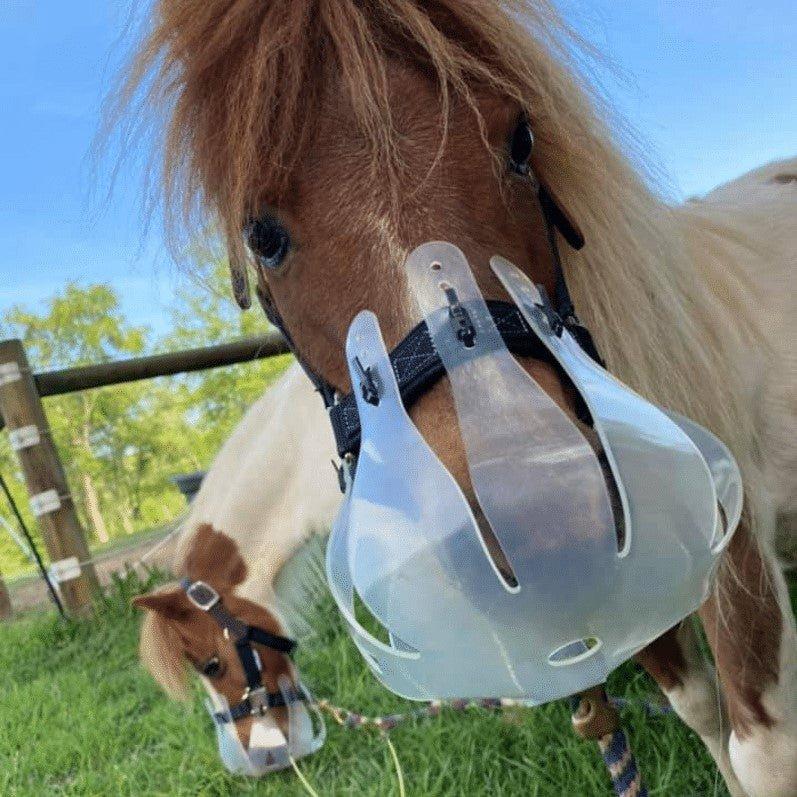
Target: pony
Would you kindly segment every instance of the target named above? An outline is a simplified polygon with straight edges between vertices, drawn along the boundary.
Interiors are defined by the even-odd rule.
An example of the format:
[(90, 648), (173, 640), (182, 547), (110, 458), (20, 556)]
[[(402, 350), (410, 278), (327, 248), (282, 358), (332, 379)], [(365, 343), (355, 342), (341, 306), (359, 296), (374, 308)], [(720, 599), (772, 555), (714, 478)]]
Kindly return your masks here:
[[(536, 143), (529, 160), (536, 176), (585, 235), (585, 248), (563, 253), (564, 268), (583, 322), (591, 329), (611, 372), (647, 398), (688, 416), (712, 430), (731, 447), (743, 471), (746, 488), (744, 516), (717, 576), (716, 591), (699, 611), (723, 689), (719, 697), (690, 623), (673, 629), (638, 655), (684, 720), (706, 741), (733, 795), (780, 797), (797, 794), (797, 633), (771, 543), (777, 532), (794, 523), (797, 415), (793, 296), (797, 159), (772, 165), (697, 201), (674, 205), (663, 197), (638, 145), (591, 79), (592, 54), (545, 0), (210, 0), (160, 0), (119, 97), (122, 105), (142, 110), (161, 142), (162, 182), (172, 227), (190, 236), (199, 222), (219, 230), (228, 248), (236, 296), (246, 305), (252, 275), (263, 303), (280, 317), (302, 361), (340, 393), (350, 389), (342, 350), (351, 319), (363, 308), (376, 311), (390, 349), (418, 322), (402, 269), (407, 253), (425, 240), (451, 240), (465, 253), (485, 298), (507, 298), (487, 266), (493, 253), (503, 255), (552, 293), (554, 277), (544, 227), (530, 183), (506, 169), (508, 145), (521, 115), (529, 120)], [(473, 496), (448, 386), (444, 379), (412, 406), (413, 421), (468, 496)], [(521, 357), (520, 364), (568, 412), (575, 410), (566, 385), (544, 362)], [(253, 260), (241, 234), (254, 217), (268, 222)]]
[[(329, 461), (334, 449), (324, 414), (300, 367), (294, 365), (250, 408), (216, 456), (180, 528), (170, 566), (176, 577), (204, 581), (216, 589), (228, 611), (248, 624), (282, 636), (302, 630), (296, 610), (286, 619), (285, 606), (291, 607), (290, 595), (295, 579), (288, 579), (283, 599), (278, 598), (277, 579), (285, 564), (317, 533), (325, 533), (342, 497), (334, 478), (318, 478), (317, 461)], [(171, 698), (184, 701), (190, 698), (188, 673), (195, 670), (206, 690), (234, 705), (246, 689), (246, 681), (234, 644), (208, 615), (194, 606), (177, 584), (168, 584), (150, 593), (136, 597), (133, 603), (145, 612), (139, 644), (141, 662)], [(267, 648), (254, 645), (263, 663), (264, 685), (275, 693), (279, 676), (286, 675), (296, 684), (297, 673), (287, 657)], [(246, 717), (234, 723), (242, 744), (248, 747), (252, 720)], [(277, 708), (273, 715), (283, 733), (287, 733), (285, 708)], [(300, 582), (301, 596), (307, 595)]]

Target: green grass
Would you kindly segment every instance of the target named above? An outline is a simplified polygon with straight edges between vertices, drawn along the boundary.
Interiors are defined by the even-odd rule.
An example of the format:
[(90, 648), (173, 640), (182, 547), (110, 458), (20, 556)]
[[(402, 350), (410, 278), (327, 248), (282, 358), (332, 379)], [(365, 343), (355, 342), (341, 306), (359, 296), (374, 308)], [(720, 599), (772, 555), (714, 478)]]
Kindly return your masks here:
[[(167, 795), (273, 795), (292, 797), (306, 794), (292, 773), (273, 774), (258, 782), (232, 777), (223, 770), (217, 757), (213, 730), (199, 698), (188, 708), (168, 701), (137, 663), (136, 650), (139, 619), (129, 605), (130, 597), (145, 587), (131, 576), (118, 582), (92, 621), (64, 623), (51, 613), (27, 617), (0, 628), (0, 670), (3, 674), (3, 691), (0, 697), (0, 794), (9, 797), (20, 795), (95, 795), (99, 797)], [(532, 710), (497, 713), (475, 710), (402, 725), (391, 733), (403, 766), (408, 795), (522, 795), (526, 797), (598, 796), (611, 794), (605, 770), (592, 744), (578, 741), (569, 729), (569, 711), (562, 703)], [(646, 718), (633, 707), (623, 715), (652, 795), (683, 797), (726, 794), (701, 743), (674, 716)], [(408, 705), (381, 688), (366, 670), (328, 601), (314, 611), (315, 634), (304, 641), (297, 658), (307, 684), (320, 696), (368, 714), (388, 713)], [(399, 794), (386, 743), (374, 732), (345, 730), (328, 723), (328, 740), (321, 752), (299, 764), (320, 795), (389, 796)], [(611, 693), (633, 698), (656, 694), (650, 679), (629, 665), (610, 682)]]

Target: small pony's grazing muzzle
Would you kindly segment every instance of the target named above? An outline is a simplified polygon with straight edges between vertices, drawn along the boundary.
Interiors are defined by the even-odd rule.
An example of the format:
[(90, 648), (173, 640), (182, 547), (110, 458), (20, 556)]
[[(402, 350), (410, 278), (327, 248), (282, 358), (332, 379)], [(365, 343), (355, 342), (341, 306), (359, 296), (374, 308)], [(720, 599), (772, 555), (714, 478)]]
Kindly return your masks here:
[[(742, 487), (739, 471), (728, 449), (709, 432), (681, 416), (661, 410), (618, 381), (588, 356), (538, 287), (508, 261), (495, 257), (490, 264), (530, 329), (579, 394), (605, 454), (604, 466), (578, 426), (522, 368), (510, 353), (461, 251), (447, 243), (430, 243), (412, 252), (406, 264), (407, 280), (449, 381), (476, 501), (494, 537), (487, 541), (463, 492), (408, 416), (375, 314), (364, 310), (351, 324), (346, 351), (362, 432), (359, 456), (349, 458), (345, 473), (346, 495), (327, 548), (328, 581), (353, 638), (374, 674), (392, 691), (412, 699), (516, 697), (539, 703), (568, 696), (605, 681), (611, 671), (699, 607), (707, 597), (717, 561), (741, 517)], [(378, 640), (354, 616), (357, 597), (388, 634), (389, 644)], [(618, 496), (619, 510), (613, 508), (611, 494)]]
[[(186, 578), (181, 583), (187, 598), (195, 607), (211, 616), (235, 646), (237, 655), (246, 679), (247, 686), (239, 702), (232, 706), (213, 686), (207, 677), (202, 679), (209, 696), (206, 706), (214, 722), (220, 756), (226, 768), (233, 774), (257, 777), (289, 767), (291, 762), (316, 752), (325, 742), (325, 724), (310, 693), (297, 677), (296, 686), (283, 674), (277, 678), (278, 692), (268, 692), (263, 682), (263, 664), (254, 645), (258, 644), (285, 656), (291, 656), (296, 646), (296, 641), (256, 626), (251, 626), (228, 612), (218, 592), (207, 583)], [(246, 718), (252, 721), (248, 745), (244, 747), (236, 728), (236, 722)], [(273, 713), (273, 709), (287, 709), (288, 731), (286, 736)]]
[(288, 715), (288, 729), (287, 736), (268, 710), (254, 718), (247, 748), (243, 745), (236, 729), (232, 710), (225, 698), (208, 685), (209, 697), (205, 706), (213, 719), (216, 732), (219, 755), (226, 769), (233, 774), (251, 777), (258, 777), (290, 767), (292, 762), (314, 753), (321, 748), (325, 740), (325, 726), (310, 694), (303, 685), (294, 686), (288, 678), (279, 678), (280, 706), (286, 707)]

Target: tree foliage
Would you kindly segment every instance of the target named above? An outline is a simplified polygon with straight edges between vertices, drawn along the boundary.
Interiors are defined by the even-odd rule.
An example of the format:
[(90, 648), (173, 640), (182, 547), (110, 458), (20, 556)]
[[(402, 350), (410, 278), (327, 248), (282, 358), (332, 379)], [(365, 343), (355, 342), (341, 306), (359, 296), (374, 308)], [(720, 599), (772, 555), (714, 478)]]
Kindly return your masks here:
[[(157, 379), (45, 399), (45, 408), (74, 500), (91, 545), (164, 524), (178, 516), (186, 504), (171, 481), (175, 475), (205, 469), (244, 411), (285, 368), (289, 358), (282, 357), (200, 373)], [(0, 323), (0, 335), (22, 339), (34, 371), (112, 361), (159, 351), (178, 350), (224, 342), (265, 331), (267, 324), (257, 312), (242, 314), (228, 298), (226, 267), (217, 262), (179, 291), (173, 302), (170, 333), (158, 340), (147, 327), (131, 325), (120, 308), (119, 298), (110, 285), (68, 285), (48, 302), (43, 312), (18, 305), (5, 313)], [(27, 497), (15, 457), (4, 434), (0, 436), (0, 467), (37, 539), (39, 532), (28, 508)], [(0, 528), (0, 571), (8, 575), (26, 568), (27, 561), (5, 529)], [(0, 499), (0, 517), (14, 523), (6, 502)]]

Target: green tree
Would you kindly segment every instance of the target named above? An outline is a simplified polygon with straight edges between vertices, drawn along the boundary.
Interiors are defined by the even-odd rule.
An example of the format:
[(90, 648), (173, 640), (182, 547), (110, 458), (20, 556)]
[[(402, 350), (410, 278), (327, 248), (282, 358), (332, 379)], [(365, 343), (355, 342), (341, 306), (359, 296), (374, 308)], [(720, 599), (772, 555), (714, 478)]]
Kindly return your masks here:
[[(285, 369), (293, 359), (288, 355), (205, 372), (180, 378), (183, 406), (195, 419), (195, 443), (200, 461), (207, 464), (246, 410)], [(173, 330), (161, 344), (164, 349), (171, 350), (209, 345), (261, 334), (269, 330), (269, 324), (256, 301), (249, 312), (242, 312), (230, 298), (228, 266), (225, 262), (209, 259), (205, 267), (197, 266), (190, 281), (176, 295), (172, 312)], [(195, 259), (201, 262), (205, 259), (200, 253)]]
[[(4, 495), (0, 499), (0, 569), (7, 577), (30, 568), (31, 564), (15, 540), (21, 536), (15, 519)], [(2, 434), (0, 438), (0, 470), (24, 519), (29, 530), (32, 534), (37, 545), (41, 549), (43, 544), (35, 520), (28, 508), (27, 494), (19, 467), (6, 435)]]
[[(18, 337), (22, 340), (33, 369), (40, 370), (105, 362), (143, 353), (147, 342), (147, 328), (128, 325), (121, 312), (117, 295), (107, 286), (95, 285), (84, 288), (69, 283), (61, 294), (50, 300), (44, 313), (14, 306), (4, 317), (3, 332), (7, 337)], [(141, 386), (126, 386), (120, 389), (87, 391), (47, 400), (45, 406), (55, 441), (64, 464), (75, 501), (93, 537), (100, 542), (108, 542), (111, 536), (107, 514), (115, 503), (108, 493), (105, 478), (107, 446), (105, 441), (139, 399)]]
[[(112, 537), (168, 523), (184, 509), (184, 501), (170, 480), (177, 474), (206, 468), (245, 410), (286, 367), (291, 358), (283, 357), (195, 374), (151, 380), (45, 399), (45, 408), (78, 510), (93, 542), (105, 543)], [(43, 313), (17, 306), (5, 313), (0, 328), (2, 336), (21, 338), (35, 371), (112, 361), (158, 350), (176, 350), (219, 343), (263, 332), (268, 324), (256, 309), (243, 315), (229, 297), (225, 264), (217, 261), (199, 268), (174, 296), (171, 333), (155, 343), (146, 327), (131, 325), (122, 313), (117, 295), (109, 285), (78, 286), (70, 283), (48, 303)], [(0, 437), (0, 465), (32, 529), (36, 529), (14, 455), (4, 435)], [(0, 568), (9, 575), (26, 566), (25, 558), (8, 535), (0, 531)]]

